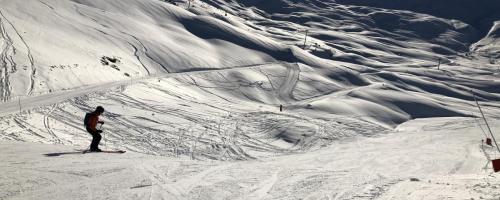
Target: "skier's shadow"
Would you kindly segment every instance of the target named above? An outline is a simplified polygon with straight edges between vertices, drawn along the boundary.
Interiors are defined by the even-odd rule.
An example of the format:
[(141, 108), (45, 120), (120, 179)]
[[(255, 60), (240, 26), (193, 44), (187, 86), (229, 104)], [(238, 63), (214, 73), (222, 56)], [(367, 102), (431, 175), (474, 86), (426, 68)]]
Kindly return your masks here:
[(44, 154), (45, 156), (50, 157), (55, 157), (65, 155), (78, 154), (82, 154), (82, 151), (76, 151), (74, 152), (66, 152), (50, 153)]

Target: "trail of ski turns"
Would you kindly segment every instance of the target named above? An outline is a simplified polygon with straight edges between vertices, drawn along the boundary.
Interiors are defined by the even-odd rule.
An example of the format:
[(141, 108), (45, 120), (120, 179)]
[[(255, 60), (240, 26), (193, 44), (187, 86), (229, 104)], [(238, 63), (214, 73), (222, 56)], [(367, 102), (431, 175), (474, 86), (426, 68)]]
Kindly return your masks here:
[[(13, 58), (17, 51), (13, 44), (14, 44), (12, 37), (10, 37), (7, 31), (6, 23), (9, 24), (12, 29), (15, 33), (26, 49), (26, 55), (28, 58), (30, 70), (29, 79), (29, 87), (26, 94), (29, 96), (33, 94), (35, 83), (35, 76), (36, 72), (35, 61), (30, 48), (26, 41), (12, 22), (8, 20), (2, 11), (0, 9), (0, 33), (0, 38), (3, 38), (5, 44), (4, 44), (2, 48), (2, 52), (0, 58), (0, 64), (2, 65), (2, 69), (4, 70), (2, 78), (2, 94), (0, 97), (2, 101), (8, 100), (11, 93), (11, 87), (10, 83), (8, 79), (11, 74), (17, 72), (17, 65)], [(9, 67), (10, 65), (10, 72), (8, 71)]]
[[(12, 55), (15, 54), (15, 50), (12, 40), (8, 34), (6, 29), (5, 22), (4, 18), (0, 17), (0, 40), (1, 44), (0, 61), (0, 101), (8, 101), (11, 92), (10, 79), (9, 81), (10, 71), (15, 71), (16, 64), (13, 60)], [(1, 15), (1, 10), (0, 13)]]

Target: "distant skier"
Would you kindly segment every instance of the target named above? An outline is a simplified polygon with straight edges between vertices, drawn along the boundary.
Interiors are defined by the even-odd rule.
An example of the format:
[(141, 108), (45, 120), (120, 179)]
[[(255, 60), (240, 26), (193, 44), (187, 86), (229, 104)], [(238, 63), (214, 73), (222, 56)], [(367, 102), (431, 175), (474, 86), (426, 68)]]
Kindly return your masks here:
[(101, 132), (102, 134), (102, 130), (98, 130), (96, 127), (98, 123), (103, 124), (105, 123), (103, 121), (99, 121), (99, 116), (104, 112), (104, 108), (102, 106), (98, 106), (95, 111), (91, 113), (87, 113), (85, 116), (84, 123), (85, 126), (87, 131), (91, 134), (93, 138), (90, 147), (90, 151), (93, 152), (101, 152), (102, 150), (98, 148), (99, 143), (102, 137), (100, 134)]

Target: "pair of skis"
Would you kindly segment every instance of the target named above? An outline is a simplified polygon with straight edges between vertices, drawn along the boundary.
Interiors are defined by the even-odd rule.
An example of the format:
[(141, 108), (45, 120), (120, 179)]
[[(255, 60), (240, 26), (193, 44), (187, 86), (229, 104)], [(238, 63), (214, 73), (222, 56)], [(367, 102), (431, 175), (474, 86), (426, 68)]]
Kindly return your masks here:
[(90, 153), (114, 153), (121, 154), (127, 152), (123, 150), (109, 150), (95, 151), (85, 150), (81, 153), (83, 154)]

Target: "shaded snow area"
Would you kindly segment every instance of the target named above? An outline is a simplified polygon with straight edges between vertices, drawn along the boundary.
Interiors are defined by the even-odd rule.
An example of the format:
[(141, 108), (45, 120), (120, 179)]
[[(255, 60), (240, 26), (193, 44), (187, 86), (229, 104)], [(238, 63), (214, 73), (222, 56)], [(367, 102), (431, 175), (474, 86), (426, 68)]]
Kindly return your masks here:
[[(491, 1), (460, 0), (452, 5), (448, 1), (290, 0), (196, 0), (192, 1), (174, 0), (0, 0), (0, 161), (0, 199), (486, 199), (500, 199), (500, 175), (494, 172), (491, 160), (500, 158), (497, 148), (482, 143), (491, 134), (476, 105), (475, 97), (481, 106), (495, 136), (500, 139), (500, 71), (500, 16), (497, 11), (500, 5)], [(99, 105), (104, 107), (101, 148), (107, 150), (127, 150), (124, 154), (82, 153), (89, 145), (91, 137), (83, 128), (83, 116)]]

